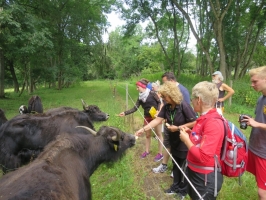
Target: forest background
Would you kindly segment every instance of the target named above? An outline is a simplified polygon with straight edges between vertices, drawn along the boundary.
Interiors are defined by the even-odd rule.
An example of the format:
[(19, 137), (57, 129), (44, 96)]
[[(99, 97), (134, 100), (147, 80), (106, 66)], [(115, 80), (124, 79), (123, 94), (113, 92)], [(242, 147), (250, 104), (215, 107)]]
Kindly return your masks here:
[[(210, 75), (214, 70), (219, 70), (223, 73), (225, 80), (230, 79), (236, 80), (245, 76), (249, 69), (264, 65), (266, 52), (265, 42), (266, 12), (265, 0), (216, 0), (198, 1), (156, 0), (104, 0), (100, 1), (90, 0), (58, 0), (54, 1), (46, 0), (2, 0), (0, 4), (0, 97), (5, 97), (4, 88), (13, 87), (15, 92), (22, 94), (26, 89), (28, 93), (33, 93), (37, 85), (44, 84), (49, 87), (56, 88), (60, 90), (82, 80), (105, 79), (125, 79), (145, 73), (152, 73), (164, 71), (173, 71), (179, 79), (180, 74), (193, 74), (203, 76)], [(104, 42), (102, 37), (106, 32), (109, 25), (107, 21), (107, 14), (113, 12), (119, 13), (126, 24), (109, 33), (109, 40)], [(195, 52), (188, 51), (187, 46), (191, 32), (197, 40)], [(139, 23), (147, 21), (147, 25), (144, 29)]]

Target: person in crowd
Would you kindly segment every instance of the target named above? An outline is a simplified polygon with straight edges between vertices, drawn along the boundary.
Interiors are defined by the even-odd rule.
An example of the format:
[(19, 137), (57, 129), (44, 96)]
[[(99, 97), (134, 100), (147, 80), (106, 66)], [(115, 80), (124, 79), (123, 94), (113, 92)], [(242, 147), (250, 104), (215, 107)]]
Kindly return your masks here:
[(184, 143), (180, 140), (179, 135), (179, 129), (184, 126), (192, 128), (195, 123), (196, 117), (195, 113), (190, 105), (185, 101), (183, 101), (183, 96), (178, 88), (174, 82), (167, 81), (160, 87), (159, 92), (165, 103), (162, 108), (157, 117), (148, 124), (142, 128), (138, 130), (134, 135), (139, 136), (144, 132), (146, 132), (164, 121), (165, 121), (166, 125), (165, 132), (167, 132), (169, 136), (171, 154), (174, 158), (173, 163), (173, 175), (174, 173), (173, 183), (170, 188), (166, 190), (166, 194), (176, 194), (180, 197), (184, 198), (187, 193), (187, 189), (188, 183), (186, 179), (183, 179), (183, 175), (177, 166), (176, 163), (181, 167), (184, 167), (188, 150)]
[[(137, 91), (138, 90), (139, 92), (139, 96), (136, 102), (134, 107), (131, 109), (120, 113), (118, 116), (122, 117), (126, 115), (128, 115), (135, 112), (141, 105), (144, 111), (144, 125), (148, 124), (153, 119), (150, 113), (151, 108), (154, 107), (157, 111), (160, 109), (161, 105), (161, 101), (158, 95), (154, 92), (147, 88), (147, 85), (149, 81), (146, 79), (142, 79), (136, 82)], [(150, 154), (151, 136), (151, 130), (147, 130), (146, 133), (146, 145), (144, 153), (142, 153), (141, 158), (145, 158)], [(159, 140), (158, 143), (158, 154), (155, 156), (154, 161), (159, 161), (164, 158), (163, 157), (162, 150), (162, 145)], [(162, 135), (161, 130), (157, 129), (160, 130), (156, 132), (158, 138), (162, 141), (163, 139)]]
[[(187, 161), (188, 165), (188, 177), (194, 187), (204, 200), (212, 200), (216, 199), (216, 192), (219, 192), (222, 186), (223, 180), (223, 175), (214, 168), (216, 162), (220, 162), (220, 157), (224, 135), (224, 126), (222, 117), (216, 110), (214, 106), (218, 98), (219, 91), (214, 83), (204, 81), (195, 85), (192, 90), (192, 104), (195, 112), (200, 113), (192, 130), (185, 127), (180, 127), (180, 138), (188, 149)], [(191, 185), (188, 185), (188, 193), (191, 199), (201, 199)], [(215, 155), (217, 156), (217, 160), (215, 161)], [(214, 187), (217, 182), (217, 188)], [(217, 174), (216, 180), (214, 179)]]
[[(163, 101), (161, 97), (160, 93), (158, 93), (158, 91), (160, 87), (160, 81), (158, 80), (154, 82), (152, 82), (152, 91), (154, 91), (159, 97), (161, 101), (161, 106), (159, 110), (162, 108), (163, 104)], [(155, 132), (157, 131), (161, 131), (161, 135), (163, 131), (163, 128), (162, 123), (160, 124), (159, 125), (155, 127)], [(156, 118), (157, 116), (159, 112), (159, 111), (156, 113)]]
[[(215, 83), (219, 91), (219, 96), (217, 101), (215, 105), (216, 108), (220, 108), (223, 114), (224, 110), (224, 101), (230, 97), (235, 93), (233, 89), (229, 86), (227, 84), (223, 83), (223, 78), (224, 80), (222, 73), (219, 71), (215, 71), (212, 75), (212, 82)], [(227, 92), (226, 96), (225, 93), (225, 92)]]
[[(159, 167), (153, 168), (153, 172), (156, 173), (162, 173), (166, 172), (168, 167), (167, 164), (169, 160), (170, 156), (168, 153), (169, 151), (170, 153), (170, 145), (169, 136), (167, 131), (164, 131), (164, 146), (167, 148), (168, 152), (167, 151), (163, 151), (163, 159), (162, 163), (158, 166)], [(165, 72), (162, 76), (162, 82), (164, 83), (168, 81), (175, 83), (181, 92), (183, 96), (183, 100), (189, 104), (190, 104), (190, 95), (188, 89), (178, 82), (177, 81), (175, 76), (174, 73), (170, 72)], [(171, 176), (173, 175), (172, 173)], [(165, 130), (165, 127), (164, 128)]]
[(251, 85), (255, 91), (260, 92), (262, 95), (258, 98), (256, 107), (255, 112), (255, 119), (252, 118), (246, 115), (243, 121), (246, 121), (248, 125), (252, 127), (251, 134), (249, 140), (247, 171), (251, 173), (255, 176), (257, 184), (258, 190), (258, 195), (260, 200), (266, 200), (266, 109), (265, 111), (266, 103), (266, 66), (256, 68), (252, 69), (249, 72), (251, 83)]

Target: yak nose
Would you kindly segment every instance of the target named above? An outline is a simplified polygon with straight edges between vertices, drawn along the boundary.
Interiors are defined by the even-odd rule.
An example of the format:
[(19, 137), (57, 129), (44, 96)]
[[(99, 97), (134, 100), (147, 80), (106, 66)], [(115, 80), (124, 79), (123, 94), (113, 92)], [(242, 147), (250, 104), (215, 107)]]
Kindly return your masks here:
[(134, 134), (132, 134), (130, 138), (130, 143), (133, 145), (131, 146), (135, 145), (136, 142), (136, 138)]
[(111, 116), (109, 114), (106, 114), (106, 119), (107, 119)]

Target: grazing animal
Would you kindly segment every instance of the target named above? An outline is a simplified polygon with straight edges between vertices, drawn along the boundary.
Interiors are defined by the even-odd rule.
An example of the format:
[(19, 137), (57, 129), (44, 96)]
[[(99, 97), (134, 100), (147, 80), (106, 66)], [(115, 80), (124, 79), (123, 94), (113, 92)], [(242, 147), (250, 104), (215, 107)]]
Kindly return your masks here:
[(101, 163), (115, 161), (121, 157), (128, 148), (132, 147), (135, 143), (135, 138), (133, 135), (123, 132), (117, 128), (104, 126), (96, 133), (96, 137), (92, 134), (62, 134), (54, 141), (47, 145), (45, 149), (35, 161), (13, 172), (4, 175), (0, 181), (0, 199), (18, 200), (39, 199), (66, 200), (92, 200), (91, 187), (88, 177), (89, 178)]
[[(0, 127), (0, 164), (4, 173), (10, 170), (20, 167), (20, 166), (29, 162), (33, 159), (37, 157), (47, 144), (55, 139), (57, 135), (61, 134), (63, 132), (67, 132), (71, 134), (76, 134), (75, 126), (85, 126), (94, 129), (93, 122), (97, 117), (93, 115), (96, 118), (93, 118), (85, 112), (74, 109), (70, 109), (64, 111), (52, 114), (47, 114), (45, 113), (32, 115), (30, 114), (18, 115), (8, 121)], [(99, 115), (103, 114), (102, 110)]]
[(5, 123), (7, 121), (8, 121), (3, 110), (1, 108), (0, 111), (0, 128), (1, 126), (1, 125)]
[[(88, 105), (81, 99), (83, 106), (83, 112), (87, 114), (91, 119), (93, 121), (104, 121), (108, 120), (109, 116), (109, 114), (101, 111), (98, 106), (94, 105)], [(47, 110), (45, 113), (48, 114), (55, 114), (64, 111), (73, 110), (77, 110), (77, 109), (69, 107), (58, 107), (60, 108), (55, 108)]]
[(43, 113), (43, 106), (41, 100), (41, 98), (39, 96), (35, 95), (31, 97), (28, 102), (28, 109), (25, 105), (21, 105), (19, 109), (19, 113), (21, 114), (32, 113)]

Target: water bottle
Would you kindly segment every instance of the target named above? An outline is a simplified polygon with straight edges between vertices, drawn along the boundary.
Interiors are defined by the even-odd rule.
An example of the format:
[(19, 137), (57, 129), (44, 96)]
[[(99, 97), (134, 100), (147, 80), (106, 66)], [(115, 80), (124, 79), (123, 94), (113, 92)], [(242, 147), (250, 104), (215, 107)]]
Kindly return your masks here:
[(233, 146), (229, 145), (231, 146), (228, 146), (228, 150), (226, 154), (228, 159), (227, 159), (232, 165), (233, 161), (234, 155), (234, 150)]
[(227, 149), (226, 155), (227, 159), (226, 159), (229, 164), (232, 165), (232, 166), (227, 165), (227, 170), (230, 174), (234, 174), (235, 172), (234, 168), (233, 170), (233, 164), (234, 160), (233, 162), (234, 156), (234, 147), (230, 145), (229, 147), (228, 145), (228, 151)]
[(192, 132), (192, 137), (191, 138), (194, 144), (198, 147), (200, 144), (201, 140), (201, 136), (197, 135), (196, 132)]

